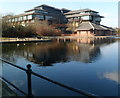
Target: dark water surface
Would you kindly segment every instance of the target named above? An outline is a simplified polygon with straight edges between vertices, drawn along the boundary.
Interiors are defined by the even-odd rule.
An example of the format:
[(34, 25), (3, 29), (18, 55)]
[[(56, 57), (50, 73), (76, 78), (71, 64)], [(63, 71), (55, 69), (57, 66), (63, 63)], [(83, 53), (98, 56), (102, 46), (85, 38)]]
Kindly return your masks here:
[[(25, 43), (21, 43), (2, 44), (2, 53), (3, 59), (7, 60), (24, 68), (26, 68), (27, 63), (32, 65), (32, 69), (33, 71), (56, 81), (66, 84), (75, 88), (84, 90), (88, 92), (102, 96), (117, 96), (118, 94), (118, 86), (119, 82), (118, 81), (118, 43), (120, 43), (120, 41), (115, 39), (109, 39), (111, 38), (107, 39), (85, 40), (77, 39), (73, 41), (67, 40), (62, 40), (50, 42)], [(33, 95), (38, 96), (79, 96), (79, 94), (73, 92), (61, 87), (57, 86), (54, 84), (48, 82), (35, 76), (32, 76), (32, 89)], [(5, 63), (3, 63), (3, 76), (13, 83), (22, 90), (26, 92), (27, 94), (27, 84), (26, 73)], [(21, 93), (12, 88), (14, 91), (20, 95), (22, 95)]]

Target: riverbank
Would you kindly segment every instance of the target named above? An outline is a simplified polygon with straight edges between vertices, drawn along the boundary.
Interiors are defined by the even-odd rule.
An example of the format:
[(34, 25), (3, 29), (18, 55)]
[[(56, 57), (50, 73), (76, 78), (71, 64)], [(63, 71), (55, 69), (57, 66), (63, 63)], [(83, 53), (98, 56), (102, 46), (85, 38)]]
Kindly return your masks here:
[(0, 43), (18, 43), (31, 42), (44, 42), (53, 41), (49, 38), (0, 38)]
[(0, 43), (19, 43), (32, 42), (48, 42), (53, 40), (54, 39), (74, 39), (78, 38), (82, 39), (86, 38), (84, 39), (88, 38), (86, 39), (95, 39), (108, 38), (115, 38), (120, 36), (100, 36), (88, 37), (74, 36), (44, 36), (46, 37), (39, 38), (35, 37), (37, 38), (0, 38)]

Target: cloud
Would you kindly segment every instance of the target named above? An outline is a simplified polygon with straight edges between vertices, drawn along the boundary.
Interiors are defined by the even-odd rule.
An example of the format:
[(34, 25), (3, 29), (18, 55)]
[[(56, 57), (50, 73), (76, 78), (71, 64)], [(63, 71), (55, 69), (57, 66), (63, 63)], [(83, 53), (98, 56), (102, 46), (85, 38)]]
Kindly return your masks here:
[[(118, 72), (113, 72), (109, 73), (107, 71), (103, 76), (103, 77), (116, 82), (119, 83), (120, 83), (120, 81), (118, 81)], [(120, 74), (120, 73), (119, 72), (119, 74)]]
[(25, 85), (24, 80), (15, 80), (11, 82), (13, 83), (13, 84), (19, 88), (20, 87), (24, 85), (24, 83)]

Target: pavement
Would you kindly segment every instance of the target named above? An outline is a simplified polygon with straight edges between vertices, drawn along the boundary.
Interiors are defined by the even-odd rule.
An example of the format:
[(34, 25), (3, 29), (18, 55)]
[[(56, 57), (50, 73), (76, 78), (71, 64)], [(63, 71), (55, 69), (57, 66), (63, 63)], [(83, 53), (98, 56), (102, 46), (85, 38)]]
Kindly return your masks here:
[[(11, 89), (10, 88), (6, 83), (1, 80), (0, 81), (1, 86), (2, 85), (2, 94), (3, 98), (5, 96), (17, 96), (17, 94)], [(2, 84), (1, 84), (1, 83), (2, 83)]]
[(42, 42), (51, 41), (51, 39), (47, 38), (46, 39), (40, 38), (42, 39), (34, 38), (0, 38), (0, 43), (11, 43), (12, 42), (13, 43), (18, 42), (16, 43), (21, 42), (19, 43), (26, 42)]

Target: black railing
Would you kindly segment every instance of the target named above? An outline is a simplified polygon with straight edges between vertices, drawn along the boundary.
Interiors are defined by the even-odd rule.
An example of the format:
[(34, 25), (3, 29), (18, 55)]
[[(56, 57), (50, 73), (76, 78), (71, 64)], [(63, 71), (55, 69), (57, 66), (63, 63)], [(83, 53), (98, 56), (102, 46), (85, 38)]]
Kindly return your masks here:
[(30, 98), (32, 98), (33, 94), (32, 93), (32, 86), (31, 79), (31, 75), (34, 75), (48, 81), (55, 84), (70, 90), (77, 93), (81, 94), (85, 96), (92, 97), (100, 97), (96, 95), (85, 91), (79, 89), (79, 90), (75, 88), (71, 87), (59, 82), (53, 80), (48, 78), (48, 77), (43, 76), (32, 71), (31, 66), (30, 64), (27, 65), (27, 69), (21, 67), (17, 65), (11, 63), (5, 60), (1, 59), (0, 60), (8, 64), (20, 69), (26, 72), (27, 74), (28, 89), (28, 93), (27, 94), (25, 93), (21, 90), (11, 83), (6, 79), (1, 76), (0, 77), (5, 81), (11, 85), (23, 94), (29, 97)]

